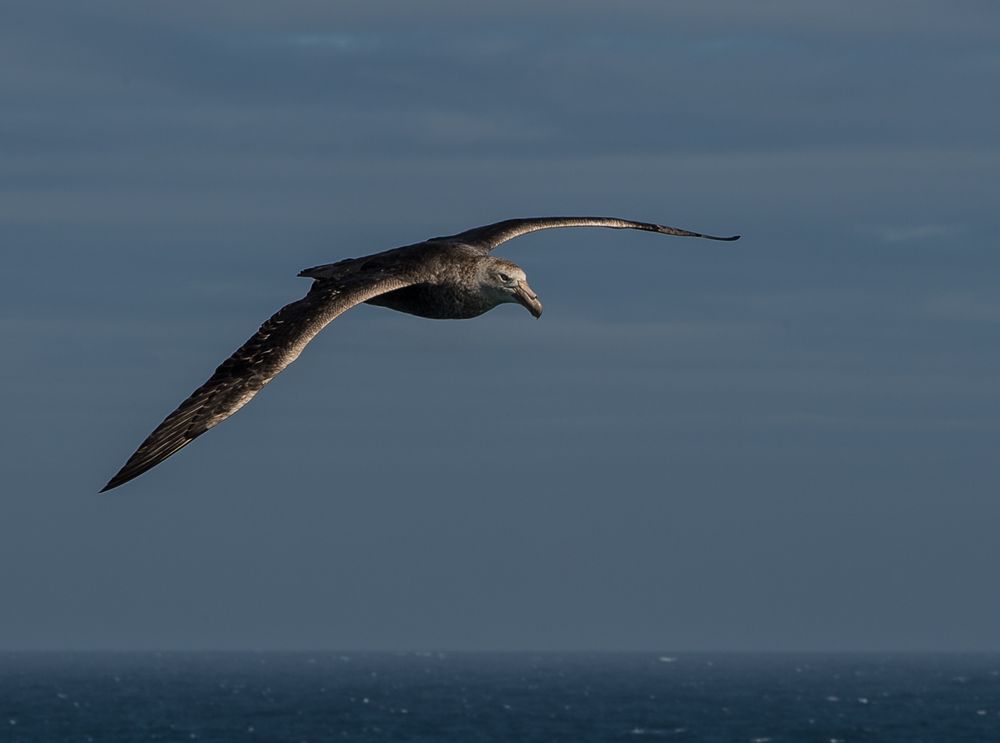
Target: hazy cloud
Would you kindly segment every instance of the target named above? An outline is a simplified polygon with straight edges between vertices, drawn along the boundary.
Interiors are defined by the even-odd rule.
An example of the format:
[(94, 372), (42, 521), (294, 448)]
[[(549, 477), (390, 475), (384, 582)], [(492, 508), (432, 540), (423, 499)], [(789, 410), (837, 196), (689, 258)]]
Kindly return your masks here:
[[(996, 563), (995, 432), (1000, 419), (996, 236), (1000, 99), (990, 95), (1000, 66), (1000, 12), (993, 3), (648, 2), (511, 3), (213, 2), (160, 5), (97, 1), (20, 3), (0, 9), (0, 333), (4, 340), (4, 494), (0, 508), (0, 647), (669, 648), (996, 648), (998, 597), (985, 591)], [(735, 245), (676, 240), (646, 234), (588, 230), (542, 232), (505, 245), (502, 253), (524, 265), (547, 307), (539, 323), (511, 305), (471, 322), (432, 323), (365, 306), (343, 316), (239, 415), (111, 499), (93, 495), (143, 436), (273, 311), (306, 291), (298, 269), (516, 215), (590, 212), (656, 220), (700, 230), (745, 234)]]

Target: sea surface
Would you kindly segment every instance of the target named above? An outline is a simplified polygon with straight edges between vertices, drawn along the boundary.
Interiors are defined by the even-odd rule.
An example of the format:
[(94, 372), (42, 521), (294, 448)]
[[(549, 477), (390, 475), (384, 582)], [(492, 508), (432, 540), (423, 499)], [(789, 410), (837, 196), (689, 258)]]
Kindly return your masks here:
[(746, 743), (965, 742), (1000, 741), (1000, 655), (571, 654), (359, 653), (0, 653), (0, 743), (59, 743), (63, 741), (201, 741), (205, 742), (434, 741), (729, 741)]

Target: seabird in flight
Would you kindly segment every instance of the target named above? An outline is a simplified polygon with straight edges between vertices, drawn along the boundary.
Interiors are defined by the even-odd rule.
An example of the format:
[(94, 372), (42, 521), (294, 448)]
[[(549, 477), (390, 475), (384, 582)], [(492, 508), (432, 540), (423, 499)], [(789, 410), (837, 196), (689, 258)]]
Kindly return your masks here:
[(240, 409), (272, 379), (296, 359), (308, 343), (331, 321), (358, 304), (365, 303), (433, 319), (463, 319), (476, 317), (503, 303), (520, 303), (537, 319), (542, 313), (542, 303), (527, 282), (524, 270), (511, 261), (490, 255), (493, 250), (508, 240), (543, 229), (584, 226), (642, 230), (668, 235), (731, 241), (740, 236), (718, 237), (661, 225), (604, 217), (546, 217), (509, 220), (359, 258), (348, 259), (303, 270), (299, 275), (315, 280), (306, 297), (285, 306), (263, 324), (251, 338), (220, 365), (208, 381), (192, 393), (146, 439), (101, 492), (115, 488), (149, 470)]

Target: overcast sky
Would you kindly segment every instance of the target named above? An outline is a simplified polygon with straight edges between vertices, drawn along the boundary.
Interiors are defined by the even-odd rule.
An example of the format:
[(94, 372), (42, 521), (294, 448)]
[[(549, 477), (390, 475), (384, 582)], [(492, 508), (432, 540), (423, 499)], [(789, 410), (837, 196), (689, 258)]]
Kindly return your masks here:
[[(697, 2), (351, 3), (293, 2), (121, 3), (9, 2), (0, 7), (0, 440), (0, 648), (134, 648), (838, 650), (1000, 649), (1000, 489), (998, 485), (1000, 280), (1000, 9), (995, 2)], [(606, 230), (554, 230), (509, 242), (498, 252), (524, 266), (547, 311), (539, 322), (513, 304), (470, 322), (428, 321), (368, 306), (343, 315), (249, 406), (167, 462), (109, 495), (96, 493), (148, 433), (274, 310), (306, 292), (300, 269), (506, 218), (556, 214), (605, 214), (745, 237), (733, 245)]]

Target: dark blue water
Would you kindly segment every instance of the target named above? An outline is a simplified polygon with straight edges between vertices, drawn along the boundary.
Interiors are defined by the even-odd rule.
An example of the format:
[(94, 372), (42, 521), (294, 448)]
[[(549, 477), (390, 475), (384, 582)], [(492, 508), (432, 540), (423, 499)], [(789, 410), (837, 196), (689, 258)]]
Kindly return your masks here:
[(925, 655), (903, 656), (570, 654), (5, 654), (0, 655), (0, 743), (87, 741), (435, 741), (739, 741), (744, 743), (893, 741), (920, 742), (1000, 741), (1000, 655)]

